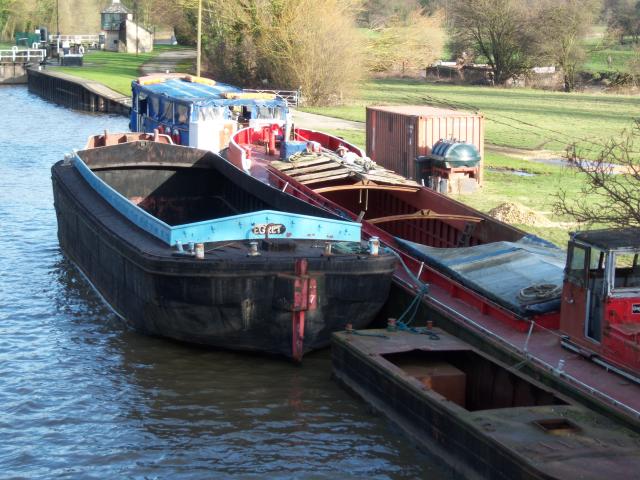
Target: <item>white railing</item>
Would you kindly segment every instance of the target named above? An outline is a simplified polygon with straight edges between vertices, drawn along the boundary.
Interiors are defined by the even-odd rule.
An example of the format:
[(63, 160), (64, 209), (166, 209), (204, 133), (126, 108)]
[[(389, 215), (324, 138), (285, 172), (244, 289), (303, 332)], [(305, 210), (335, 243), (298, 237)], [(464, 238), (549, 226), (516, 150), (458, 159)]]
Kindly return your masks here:
[(46, 50), (42, 49), (19, 49), (15, 46), (10, 50), (0, 50), (0, 62), (35, 62), (33, 61), (42, 62), (46, 57)]
[(90, 44), (99, 44), (99, 35), (95, 35), (49, 35), (49, 41), (52, 42), (58, 43), (68, 42), (73, 45)]
[(282, 98), (286, 101), (288, 105), (296, 107), (300, 105), (301, 99), (301, 90), (287, 90), (265, 89), (243, 89), (243, 91), (248, 92), (263, 93), (267, 93), (274, 94)]

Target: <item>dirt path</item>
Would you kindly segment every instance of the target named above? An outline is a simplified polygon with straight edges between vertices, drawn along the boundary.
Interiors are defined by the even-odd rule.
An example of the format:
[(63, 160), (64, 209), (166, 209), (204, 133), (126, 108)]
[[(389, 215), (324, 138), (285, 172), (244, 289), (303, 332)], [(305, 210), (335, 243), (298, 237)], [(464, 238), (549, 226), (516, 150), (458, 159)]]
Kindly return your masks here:
[(196, 56), (196, 51), (192, 49), (179, 49), (161, 53), (149, 61), (145, 63), (139, 68), (142, 75), (147, 75), (151, 73), (166, 72), (175, 72), (177, 65), (189, 60), (195, 60)]
[(485, 149), (493, 153), (498, 153), (515, 158), (540, 163), (558, 165), (565, 165), (568, 163), (561, 153), (555, 152), (550, 150), (538, 149), (533, 149), (531, 150), (511, 147), (499, 146), (491, 144), (487, 144)]
[(365, 123), (352, 121), (331, 117), (310, 113), (300, 111), (296, 110), (292, 110), (293, 120), (295, 125), (302, 128), (320, 131), (329, 129), (350, 130), (356, 130), (365, 131)]

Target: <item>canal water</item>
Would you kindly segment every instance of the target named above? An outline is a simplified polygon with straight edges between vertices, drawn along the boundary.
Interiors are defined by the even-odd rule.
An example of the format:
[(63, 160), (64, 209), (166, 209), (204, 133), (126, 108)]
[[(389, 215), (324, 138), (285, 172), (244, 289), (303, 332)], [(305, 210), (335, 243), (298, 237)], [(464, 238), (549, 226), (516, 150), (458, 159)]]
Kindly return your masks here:
[(280, 360), (203, 349), (138, 334), (129, 330), (102, 302), (61, 253), (56, 236), (56, 223), (50, 181), (50, 166), (67, 152), (81, 148), (90, 134), (127, 130), (127, 118), (71, 112), (30, 95), (24, 87), (0, 87), (0, 381), (0, 478), (253, 478), (421, 478), (438, 480), (450, 477), (430, 459), (418, 451), (382, 418), (372, 414), (363, 403), (341, 390), (331, 379), (328, 351), (309, 355), (301, 368)]

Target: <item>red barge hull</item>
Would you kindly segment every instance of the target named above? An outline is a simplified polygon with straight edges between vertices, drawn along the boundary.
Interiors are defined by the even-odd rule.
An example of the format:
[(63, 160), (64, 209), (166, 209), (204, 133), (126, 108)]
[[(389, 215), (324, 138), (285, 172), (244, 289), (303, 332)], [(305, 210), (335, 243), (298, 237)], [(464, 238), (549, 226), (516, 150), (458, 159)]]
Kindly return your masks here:
[[(251, 175), (302, 200), (350, 219), (361, 219), (364, 237), (378, 237), (382, 243), (394, 250), (405, 263), (394, 272), (398, 308), (404, 307), (423, 288), (423, 284), (429, 284), (429, 294), (423, 297), (423, 311), (417, 315), (436, 316), (477, 348), (492, 352), (505, 361), (516, 365), (543, 382), (587, 404), (596, 410), (624, 420), (640, 431), (640, 385), (622, 380), (620, 376), (593, 363), (584, 356), (564, 349), (561, 345), (562, 335), (559, 331), (560, 311), (522, 316), (497, 303), (453, 278), (415, 258), (397, 241), (396, 237), (434, 247), (447, 248), (479, 245), (499, 241), (515, 242), (527, 236), (526, 232), (501, 222), (472, 208), (413, 182), (391, 182), (339, 170), (299, 172), (294, 176), (279, 162), (277, 150), (267, 130), (243, 129), (235, 135), (225, 153), (228, 160)], [(341, 145), (359, 157), (366, 158), (362, 150), (334, 136), (310, 130), (295, 129), (294, 137), (307, 142), (317, 142), (321, 148), (334, 151)], [(415, 218), (416, 212), (422, 212), (425, 218)], [(388, 311), (390, 317), (402, 310)], [(369, 218), (386, 219), (378, 223)]]

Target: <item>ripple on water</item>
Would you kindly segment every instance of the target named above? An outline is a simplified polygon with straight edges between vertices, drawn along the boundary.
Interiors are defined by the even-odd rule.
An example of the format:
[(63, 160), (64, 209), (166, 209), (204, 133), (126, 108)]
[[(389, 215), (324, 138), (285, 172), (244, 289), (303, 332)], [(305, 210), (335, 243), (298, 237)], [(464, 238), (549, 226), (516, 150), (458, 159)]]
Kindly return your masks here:
[(22, 87), (2, 87), (0, 97), (6, 128), (0, 130), (0, 339), (0, 477), (5, 478), (308, 478), (445, 478), (442, 472), (392, 431), (382, 419), (369, 415), (363, 405), (342, 391), (330, 379), (330, 361), (326, 351), (309, 356), (301, 368), (282, 361), (196, 348), (132, 333), (106, 308), (58, 249), (50, 180), (50, 166), (67, 152), (83, 146), (89, 133), (126, 130), (128, 119), (72, 112), (34, 98)]

